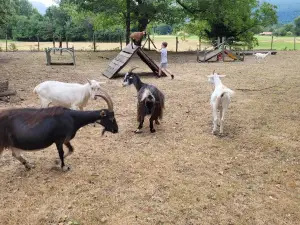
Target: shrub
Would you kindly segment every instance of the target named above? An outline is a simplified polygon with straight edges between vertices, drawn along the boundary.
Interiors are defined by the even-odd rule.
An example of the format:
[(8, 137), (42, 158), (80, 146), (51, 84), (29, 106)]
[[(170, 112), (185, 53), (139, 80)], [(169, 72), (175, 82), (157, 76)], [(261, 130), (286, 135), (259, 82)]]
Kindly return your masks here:
[(16, 44), (14, 43), (10, 43), (9, 46), (9, 50), (12, 51), (17, 51), (18, 50)]

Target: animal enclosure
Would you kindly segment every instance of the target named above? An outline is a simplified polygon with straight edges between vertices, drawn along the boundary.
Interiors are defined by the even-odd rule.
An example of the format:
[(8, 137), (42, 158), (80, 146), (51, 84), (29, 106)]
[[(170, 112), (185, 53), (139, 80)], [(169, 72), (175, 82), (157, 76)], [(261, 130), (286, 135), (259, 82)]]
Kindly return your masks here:
[[(170, 69), (176, 74), (176, 79), (157, 79), (151, 76), (141, 77), (145, 83), (153, 84), (165, 94), (166, 109), (160, 125), (155, 127), (157, 132), (151, 135), (146, 122), (142, 134), (133, 134), (137, 126), (136, 117), (136, 91), (134, 87), (122, 88), (123, 78), (108, 80), (100, 74), (120, 51), (95, 53), (85, 52), (76, 53), (77, 67), (62, 66), (58, 67), (45, 66), (45, 52), (35, 53), (24, 52), (8, 53), (0, 52), (0, 77), (4, 75), (4, 67), (10, 71), (9, 84), (25, 101), (15, 103), (0, 102), (0, 109), (15, 107), (41, 107), (38, 98), (33, 92), (33, 87), (46, 80), (86, 83), (86, 77), (100, 81), (108, 81), (101, 86), (109, 92), (114, 104), (114, 109), (119, 128), (119, 134), (106, 133), (102, 138), (100, 125), (83, 127), (72, 142), (75, 151), (67, 160), (72, 167), (70, 172), (64, 173), (52, 167), (58, 154), (54, 145), (42, 151), (24, 153), (24, 157), (35, 164), (35, 169), (28, 171), (5, 150), (0, 160), (0, 224), (10, 225), (21, 224), (27, 225), (108, 224), (152, 225), (215, 224), (225, 225), (232, 224), (274, 225), (279, 224), (296, 225), (300, 220), (300, 156), (299, 147), (300, 95), (299, 52), (279, 52), (274, 56), (268, 56), (264, 62), (257, 63), (253, 56), (245, 56), (245, 62), (197, 64), (194, 54), (181, 53), (168, 55)], [(209, 101), (212, 90), (206, 76), (214, 70), (226, 75), (221, 82), (236, 92), (227, 111), (224, 128), (224, 138), (211, 135), (212, 125), (212, 115)], [(134, 72), (151, 71), (136, 55), (123, 70), (127, 71), (132, 66), (139, 66)], [(85, 110), (99, 109), (107, 107), (104, 101), (90, 100)], [(158, 63), (160, 55), (155, 52), (146, 53)], [(105, 61), (104, 56), (110, 59)]]

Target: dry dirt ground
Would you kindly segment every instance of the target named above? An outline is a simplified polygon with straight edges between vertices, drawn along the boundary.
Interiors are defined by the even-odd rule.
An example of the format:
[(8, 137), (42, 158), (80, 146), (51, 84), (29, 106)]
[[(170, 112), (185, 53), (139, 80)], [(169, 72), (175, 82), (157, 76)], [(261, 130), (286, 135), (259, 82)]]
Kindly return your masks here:
[[(24, 153), (25, 157), (37, 166), (29, 172), (5, 150), (0, 162), (0, 225), (20, 225), (77, 224), (92, 225), (96, 224), (127, 225), (166, 225), (177, 224), (184, 225), (201, 224), (268, 225), (299, 224), (300, 218), (300, 167), (299, 163), (300, 109), (299, 52), (280, 52), (275, 56), (269, 56), (264, 63), (256, 63), (252, 55), (247, 57), (245, 62), (197, 64), (195, 54), (169, 54), (170, 68), (176, 75), (175, 79), (166, 78), (142, 77), (145, 82), (156, 84), (166, 95), (166, 108), (163, 121), (155, 134), (150, 134), (147, 121), (141, 135), (132, 133), (137, 128), (136, 115), (136, 92), (134, 87), (122, 88), (122, 79), (108, 80), (100, 74), (111, 60), (102, 59), (101, 55), (112, 59), (118, 52), (77, 53), (77, 68), (66, 66), (46, 66), (44, 53), (17, 53), (0, 53), (0, 78), (9, 78), (11, 87), (16, 90), (23, 101), (13, 98), (11, 103), (0, 102), (0, 108), (35, 106), (39, 107), (39, 100), (32, 91), (37, 84), (46, 80), (54, 80), (84, 83), (87, 78), (108, 81), (103, 86), (110, 94), (114, 102), (116, 117), (119, 127), (119, 134), (107, 133), (101, 137), (101, 127), (88, 126), (80, 130), (72, 141), (76, 152), (65, 161), (73, 169), (65, 173), (53, 167), (58, 153), (53, 145), (43, 151)], [(209, 100), (211, 89), (205, 77), (214, 70), (228, 76), (222, 79), (224, 84), (236, 91), (225, 121), (225, 137), (220, 137), (211, 135), (212, 122)], [(149, 70), (136, 56), (125, 69), (138, 64), (137, 72)], [(106, 107), (102, 100), (89, 101), (88, 109), (97, 109)], [(160, 56), (155, 53), (148, 54), (157, 61)]]

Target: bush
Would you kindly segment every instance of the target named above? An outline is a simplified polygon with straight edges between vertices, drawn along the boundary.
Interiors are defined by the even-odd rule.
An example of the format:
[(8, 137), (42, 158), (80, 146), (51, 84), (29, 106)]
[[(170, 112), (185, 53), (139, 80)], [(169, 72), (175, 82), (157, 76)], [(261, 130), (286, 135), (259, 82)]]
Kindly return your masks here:
[(8, 50), (9, 49), (11, 51), (17, 51), (18, 50), (15, 43), (10, 43), (9, 46)]

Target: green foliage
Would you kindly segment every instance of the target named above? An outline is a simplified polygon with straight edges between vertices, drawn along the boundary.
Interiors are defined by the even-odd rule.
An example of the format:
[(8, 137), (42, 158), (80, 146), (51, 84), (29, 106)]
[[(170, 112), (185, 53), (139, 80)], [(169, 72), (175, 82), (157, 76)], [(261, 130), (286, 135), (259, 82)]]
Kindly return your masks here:
[(207, 21), (203, 20), (193, 20), (195, 21), (186, 24), (184, 28), (184, 31), (192, 35), (195, 35), (202, 38), (205, 37), (206, 37), (206, 31), (210, 31), (210, 27)]
[(0, 0), (0, 27), (1, 27), (7, 24), (12, 13), (12, 5), (10, 4), (10, 0)]
[(300, 16), (298, 17), (294, 20), (295, 28), (295, 34), (298, 36), (300, 36)]
[(186, 1), (176, 0), (191, 17), (197, 20), (206, 20), (210, 28), (205, 30), (207, 35), (211, 40), (215, 40), (218, 37), (233, 37), (237, 41), (245, 41), (251, 45), (255, 44), (256, 42), (254, 35), (258, 30), (260, 26), (264, 26), (278, 22), (277, 21), (276, 8), (277, 7), (265, 2), (259, 6), (259, 1), (253, 0), (234, 1), (230, 0), (184, 0)]

